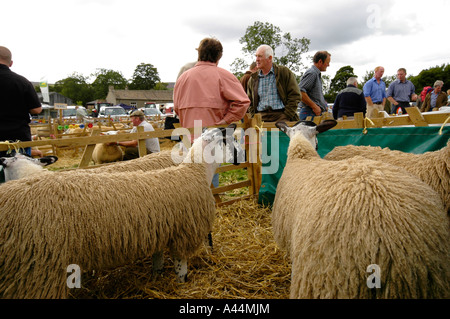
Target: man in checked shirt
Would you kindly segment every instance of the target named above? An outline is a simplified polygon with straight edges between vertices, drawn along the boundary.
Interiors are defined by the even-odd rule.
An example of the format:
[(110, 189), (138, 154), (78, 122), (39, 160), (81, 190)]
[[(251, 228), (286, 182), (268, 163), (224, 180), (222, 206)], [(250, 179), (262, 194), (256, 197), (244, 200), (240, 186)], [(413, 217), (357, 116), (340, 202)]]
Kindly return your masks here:
[(316, 116), (320, 116), (323, 112), (327, 112), (327, 103), (323, 95), (322, 87), (321, 72), (325, 72), (330, 63), (331, 58), (331, 54), (326, 51), (317, 51), (313, 58), (313, 66), (304, 73), (299, 85), (302, 96), (302, 100), (300, 104), (300, 120), (305, 120), (309, 115), (313, 118)]
[(248, 110), (252, 116), (256, 113), (261, 113), (262, 120), (266, 122), (287, 121), (299, 121), (297, 110), (298, 104), (301, 100), (301, 95), (294, 73), (284, 66), (273, 63), (273, 49), (267, 45), (261, 45), (256, 52), (256, 66), (258, 71), (253, 73), (250, 78), (247, 85), (247, 94), (251, 102)]

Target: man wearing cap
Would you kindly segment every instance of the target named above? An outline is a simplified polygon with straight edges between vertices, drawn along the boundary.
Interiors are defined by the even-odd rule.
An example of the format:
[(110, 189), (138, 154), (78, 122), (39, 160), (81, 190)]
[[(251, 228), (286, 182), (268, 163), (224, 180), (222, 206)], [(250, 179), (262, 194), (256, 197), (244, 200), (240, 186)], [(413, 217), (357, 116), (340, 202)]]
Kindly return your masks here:
[[(137, 126), (143, 126), (145, 132), (150, 131), (154, 131), (153, 127), (150, 123), (145, 120), (145, 115), (142, 111), (138, 110), (133, 112), (130, 116), (130, 118), (133, 124), (133, 127), (130, 133), (137, 133)], [(117, 142), (117, 145), (126, 147), (124, 156), (123, 160), (128, 160), (133, 159), (139, 157), (138, 142), (137, 140), (133, 140), (129, 141), (125, 141)], [(147, 154), (155, 153), (160, 151), (160, 146), (158, 138), (150, 138), (146, 140), (146, 144)]]

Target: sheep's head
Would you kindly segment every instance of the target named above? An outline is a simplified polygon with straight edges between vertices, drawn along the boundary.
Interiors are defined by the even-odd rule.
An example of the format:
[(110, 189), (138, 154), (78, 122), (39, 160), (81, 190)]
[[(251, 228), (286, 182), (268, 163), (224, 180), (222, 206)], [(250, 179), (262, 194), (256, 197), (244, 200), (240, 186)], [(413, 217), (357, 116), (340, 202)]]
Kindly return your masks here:
[(222, 128), (204, 129), (201, 138), (204, 142), (203, 149), (203, 157), (206, 162), (210, 163), (214, 161), (218, 163), (232, 163), (236, 165), (245, 161), (245, 152), (241, 146), (236, 140), (233, 135), (236, 129), (236, 124), (230, 124), (227, 128)]
[(31, 170), (25, 167), (31, 168), (42, 169), (42, 167), (55, 163), (59, 158), (55, 156), (47, 156), (40, 158), (34, 158), (18, 153), (13, 156), (0, 158), (0, 164), (3, 168), (5, 172), (5, 181), (17, 179), (27, 176), (27, 174), (31, 173)]
[(317, 138), (317, 134), (324, 132), (332, 128), (337, 125), (337, 121), (333, 120), (325, 120), (318, 125), (311, 121), (300, 121), (296, 123), (293, 127), (289, 127), (286, 123), (281, 121), (274, 125), (291, 138), (297, 134), (301, 134), (310, 142), (313, 147), (317, 150), (318, 146)]

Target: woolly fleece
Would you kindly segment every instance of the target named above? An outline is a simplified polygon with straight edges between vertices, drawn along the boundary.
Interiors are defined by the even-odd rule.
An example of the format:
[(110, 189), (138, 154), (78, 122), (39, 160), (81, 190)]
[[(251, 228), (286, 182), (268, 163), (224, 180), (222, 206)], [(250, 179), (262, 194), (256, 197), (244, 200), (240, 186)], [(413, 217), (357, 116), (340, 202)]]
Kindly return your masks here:
[[(399, 168), (359, 157), (343, 161), (332, 162), (321, 159), (306, 139), (298, 134), (291, 139), (286, 166), (278, 185), (273, 208), (273, 227), (276, 243), (289, 252), (292, 264), (291, 298), (448, 298), (450, 281), (449, 234), (449, 222), (439, 195), (416, 177)], [(368, 289), (367, 280), (370, 274), (365, 271), (370, 264), (377, 264), (381, 269), (381, 289)]]

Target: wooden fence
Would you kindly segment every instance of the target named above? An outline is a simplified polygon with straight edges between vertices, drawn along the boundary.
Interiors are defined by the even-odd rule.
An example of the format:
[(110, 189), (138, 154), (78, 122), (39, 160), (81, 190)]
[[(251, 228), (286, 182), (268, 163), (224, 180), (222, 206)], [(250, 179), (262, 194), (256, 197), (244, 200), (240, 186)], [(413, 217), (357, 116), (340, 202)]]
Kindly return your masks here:
[[(238, 127), (244, 129), (245, 137), (246, 161), (237, 166), (233, 165), (224, 165), (218, 168), (217, 174), (234, 170), (245, 169), (248, 175), (246, 180), (212, 189), (216, 202), (218, 206), (227, 205), (239, 200), (257, 197), (261, 183), (261, 135), (266, 130), (276, 129), (275, 123), (266, 123), (262, 122), (260, 115), (256, 114), (252, 119), (249, 115), (245, 116), (242, 122), (236, 123)], [(157, 129), (153, 132), (144, 132), (141, 126), (136, 133), (124, 133), (117, 135), (99, 135), (101, 131), (101, 128), (93, 129), (89, 136), (80, 136), (67, 138), (43, 139), (33, 141), (14, 143), (18, 148), (48, 146), (49, 144), (52, 148), (71, 147), (84, 147), (84, 152), (77, 169), (96, 168), (100, 165), (90, 165), (94, 148), (97, 143), (103, 143), (132, 140), (138, 140), (139, 156), (146, 154), (145, 139), (150, 138), (164, 138), (172, 136), (173, 130), (167, 130)], [(427, 126), (433, 124), (444, 124), (450, 122), (450, 113), (432, 112), (423, 114), (415, 107), (407, 108), (408, 115), (374, 118), (370, 119), (364, 118), (362, 113), (356, 113), (354, 119), (348, 120), (340, 120), (334, 129), (360, 128), (365, 129), (372, 127), (411, 125), (418, 126)], [(248, 194), (224, 201), (221, 198), (223, 194), (240, 188), (248, 188)], [(315, 117), (314, 122), (318, 124), (322, 121), (331, 118), (331, 114), (326, 113), (322, 116)], [(11, 145), (0, 144), (0, 151), (8, 149)], [(188, 129), (191, 134), (194, 129)], [(289, 126), (295, 123), (290, 121)]]

